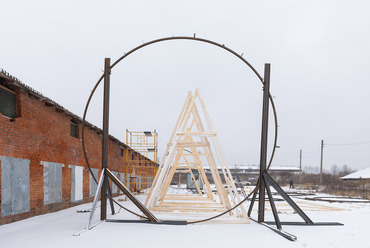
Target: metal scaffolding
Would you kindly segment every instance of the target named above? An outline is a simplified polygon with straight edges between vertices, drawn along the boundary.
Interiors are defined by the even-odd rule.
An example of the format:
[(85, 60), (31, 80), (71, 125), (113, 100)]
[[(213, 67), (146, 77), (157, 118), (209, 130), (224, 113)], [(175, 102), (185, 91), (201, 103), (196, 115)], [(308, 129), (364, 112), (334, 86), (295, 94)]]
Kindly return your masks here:
[(130, 186), (130, 190), (133, 192), (141, 191), (142, 190), (151, 187), (153, 180), (153, 176), (147, 176), (150, 175), (155, 175), (157, 170), (156, 166), (151, 165), (153, 161), (157, 165), (158, 157), (158, 134), (156, 130), (152, 131), (130, 131), (126, 129), (126, 143), (132, 150), (126, 148), (126, 163), (129, 167), (129, 172), (127, 180)]
[[(153, 162), (158, 163), (157, 159), (158, 149), (158, 135), (155, 129), (152, 133), (152, 131), (130, 131), (126, 129), (126, 144), (134, 150), (141, 154), (143, 156), (152, 160)], [(131, 163), (140, 162), (140, 156), (136, 157), (135, 156), (131, 156), (131, 157), (128, 156), (126, 157), (128, 164)]]

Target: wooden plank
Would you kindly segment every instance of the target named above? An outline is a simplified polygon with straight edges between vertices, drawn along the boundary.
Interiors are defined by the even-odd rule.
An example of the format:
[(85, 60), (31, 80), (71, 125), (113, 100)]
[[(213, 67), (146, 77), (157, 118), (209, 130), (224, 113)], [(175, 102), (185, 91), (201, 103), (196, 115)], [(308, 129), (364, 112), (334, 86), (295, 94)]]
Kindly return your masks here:
[(179, 148), (180, 147), (188, 148), (193, 147), (206, 147), (210, 145), (208, 142), (194, 142), (192, 143), (182, 142), (177, 144)]
[[(179, 195), (181, 194), (171, 195), (167, 194), (165, 198), (164, 199), (164, 203), (165, 201), (182, 200), (199, 201), (210, 201), (210, 198), (202, 196), (196, 195), (197, 196), (185, 195)], [(211, 201), (215, 201), (217, 200), (213, 200)]]
[(171, 212), (175, 211), (184, 212), (208, 212), (221, 213), (225, 211), (227, 209), (221, 208), (223, 209), (217, 209), (209, 208), (205, 209), (199, 208), (176, 208), (160, 207), (152, 207), (149, 209), (153, 212)]
[(208, 132), (196, 131), (198, 132), (194, 131), (189, 131), (185, 132), (181, 132), (177, 133), (177, 135), (192, 136), (214, 136), (218, 133), (214, 132)]
[(190, 202), (184, 202), (178, 203), (172, 202), (161, 202), (160, 204), (155, 206), (156, 207), (162, 207), (177, 208), (181, 209), (182, 208), (210, 208), (225, 209), (220, 203), (208, 202), (196, 202), (198, 203)]

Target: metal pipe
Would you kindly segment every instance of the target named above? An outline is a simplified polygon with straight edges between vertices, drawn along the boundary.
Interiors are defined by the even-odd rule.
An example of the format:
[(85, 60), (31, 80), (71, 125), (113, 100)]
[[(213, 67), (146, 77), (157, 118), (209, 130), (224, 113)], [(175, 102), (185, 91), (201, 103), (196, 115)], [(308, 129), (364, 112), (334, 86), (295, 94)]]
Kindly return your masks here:
[(261, 140), (260, 163), (260, 173), (259, 178), (260, 182), (259, 189), (258, 215), (258, 222), (264, 222), (265, 200), (265, 189), (266, 187), (264, 178), (264, 174), (267, 170), (266, 164), (267, 158), (267, 152), (268, 130), (268, 122), (269, 108), (269, 104), (270, 72), (270, 64), (266, 63), (265, 66), (264, 76), (263, 97), (263, 104), (262, 121)]
[[(102, 171), (108, 168), (109, 145), (109, 114), (110, 82), (110, 58), (105, 58), (104, 81), (104, 88), (103, 111), (103, 131), (102, 154)], [(107, 215), (107, 198), (106, 194), (109, 186), (107, 178), (104, 174), (104, 179), (101, 192), (101, 217), (100, 215), (101, 220), (105, 220)]]

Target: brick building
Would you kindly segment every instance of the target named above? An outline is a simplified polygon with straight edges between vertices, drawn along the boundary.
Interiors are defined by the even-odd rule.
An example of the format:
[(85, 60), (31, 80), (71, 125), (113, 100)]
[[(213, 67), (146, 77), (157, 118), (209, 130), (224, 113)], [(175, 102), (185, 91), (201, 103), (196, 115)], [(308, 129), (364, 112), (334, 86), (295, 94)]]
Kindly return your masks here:
[[(0, 210), (1, 214), (0, 225), (37, 215), (68, 208), (75, 205), (92, 201), (97, 186), (90, 174), (83, 154), (81, 142), (81, 125), (82, 119), (48, 98), (30, 88), (4, 71), (0, 71), (0, 189), (1, 199)], [(109, 169), (127, 186), (132, 189), (149, 187), (155, 174), (157, 164), (134, 151), (114, 137), (110, 135), (109, 148)], [(87, 122), (85, 129), (85, 142), (88, 159), (94, 174), (98, 179), (101, 169), (102, 130)], [(114, 184), (112, 188), (113, 195), (120, 194)], [(128, 163), (127, 156), (136, 161)]]

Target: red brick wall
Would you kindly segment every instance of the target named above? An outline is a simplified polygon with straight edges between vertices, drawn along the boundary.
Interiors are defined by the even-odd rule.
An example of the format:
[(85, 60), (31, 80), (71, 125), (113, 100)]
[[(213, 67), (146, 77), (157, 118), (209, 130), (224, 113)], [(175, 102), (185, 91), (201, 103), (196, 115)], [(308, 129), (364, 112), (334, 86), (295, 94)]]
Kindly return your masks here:
[[(46, 106), (45, 102), (34, 97), (30, 97), (28, 93), (22, 92), (18, 90), (17, 95), (18, 109), (19, 117), (10, 120), (0, 114), (0, 156), (3, 156), (26, 159), (30, 160), (30, 212), (2, 217), (0, 217), (0, 225), (37, 215), (59, 210), (82, 203), (71, 203), (71, 170), (68, 165), (84, 166), (83, 191), (83, 199), (82, 204), (93, 200), (89, 195), (89, 174), (85, 160), (83, 155), (81, 137), (81, 123), (78, 123), (78, 130), (79, 134), (78, 138), (70, 136), (70, 124), (73, 117), (51, 106)], [(54, 162), (64, 164), (62, 171), (62, 202), (46, 205), (44, 205), (43, 196), (43, 167), (40, 161)], [(85, 126), (85, 142), (87, 154), (91, 167), (101, 169), (101, 149), (102, 137), (98, 130)], [(121, 145), (116, 141), (111, 139), (109, 143), (109, 170), (124, 173), (131, 173), (131, 168), (125, 164), (125, 157), (127, 152), (126, 149), (121, 157)], [(153, 176), (154, 170), (150, 169), (147, 176)], [(132, 152), (129, 148), (128, 153), (130, 157)], [(153, 165), (147, 162), (146, 165)]]

